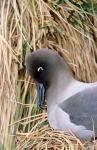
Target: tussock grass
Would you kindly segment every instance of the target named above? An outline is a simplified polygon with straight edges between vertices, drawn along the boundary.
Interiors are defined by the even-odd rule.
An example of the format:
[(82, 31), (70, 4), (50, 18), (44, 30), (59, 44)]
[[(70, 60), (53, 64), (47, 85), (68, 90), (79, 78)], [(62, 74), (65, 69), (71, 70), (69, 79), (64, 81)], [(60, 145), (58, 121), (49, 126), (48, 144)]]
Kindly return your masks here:
[(35, 85), (26, 72), (25, 65), (25, 57), (30, 51), (34, 51), (38, 48), (48, 47), (57, 50), (64, 58), (70, 66), (76, 79), (86, 82), (93, 82), (97, 80), (97, 17), (97, 7), (96, 1), (89, 1), (88, 3), (85, 1), (80, 1), (58, 0), (60, 1), (55, 0), (51, 1), (52, 0), (27, 0), (29, 1), (21, 0), (1, 0), (0, 3), (0, 149), (5, 150), (20, 150), (37, 149), (42, 150), (47, 149), (60, 150), (58, 149), (75, 150), (82, 150), (86, 149), (87, 143), (83, 142), (78, 139), (72, 134), (59, 132), (54, 130), (50, 128), (48, 123), (47, 118), (46, 110), (38, 110), (36, 104), (37, 95)]

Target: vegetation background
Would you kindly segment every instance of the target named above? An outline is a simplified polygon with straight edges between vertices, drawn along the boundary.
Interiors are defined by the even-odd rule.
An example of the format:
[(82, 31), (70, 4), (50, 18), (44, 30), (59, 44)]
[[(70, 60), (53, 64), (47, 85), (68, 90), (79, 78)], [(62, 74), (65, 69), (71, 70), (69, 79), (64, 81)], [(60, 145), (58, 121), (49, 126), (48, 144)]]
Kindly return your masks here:
[(28, 53), (37, 49), (46, 47), (57, 50), (60, 54), (67, 62), (70, 66), (76, 79), (86, 82), (93, 82), (97, 80), (97, 0), (31, 0), (0, 0), (0, 150), (82, 150), (86, 149), (87, 143), (79, 140), (73, 134), (58, 132), (51, 129), (48, 123), (46, 110), (39, 110), (36, 103), (37, 97), (35, 86), (33, 82), (27, 74), (25, 64), (25, 58)]

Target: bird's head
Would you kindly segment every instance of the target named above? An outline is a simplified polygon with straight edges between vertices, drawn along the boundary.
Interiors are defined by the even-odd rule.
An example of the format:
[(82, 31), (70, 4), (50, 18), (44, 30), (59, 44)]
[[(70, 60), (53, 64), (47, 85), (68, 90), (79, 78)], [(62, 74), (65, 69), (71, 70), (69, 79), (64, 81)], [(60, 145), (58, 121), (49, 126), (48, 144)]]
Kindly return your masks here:
[[(62, 58), (56, 51), (49, 49), (43, 48), (45, 49), (41, 49), (31, 53), (31, 54), (27, 56), (26, 61), (26, 68), (28, 72), (34, 80), (38, 83), (39, 87), (36, 89), (38, 89), (39, 97), (40, 97), (39, 99), (39, 103), (41, 106), (44, 100), (44, 91), (45, 91), (51, 87), (53, 86), (51, 85), (58, 83), (56, 82), (60, 82), (60, 80), (56, 80), (61, 76), (61, 78), (63, 74), (63, 76), (67, 75), (65, 76), (67, 76), (66, 81), (67, 82), (68, 75), (65, 74), (67, 74), (69, 73), (67, 65)], [(43, 88), (42, 86), (43, 84)]]
[(26, 62), (26, 68), (28, 72), (33, 78), (36, 82), (41, 83), (45, 86), (44, 87), (48, 88), (50, 84), (52, 77), (53, 79), (53, 75), (56, 71), (58, 66), (57, 67), (58, 61), (58, 57), (59, 57), (57, 53), (57, 52), (54, 51), (49, 49), (41, 49), (43, 50), (38, 50), (34, 52), (32, 52), (28, 57), (27, 55)]

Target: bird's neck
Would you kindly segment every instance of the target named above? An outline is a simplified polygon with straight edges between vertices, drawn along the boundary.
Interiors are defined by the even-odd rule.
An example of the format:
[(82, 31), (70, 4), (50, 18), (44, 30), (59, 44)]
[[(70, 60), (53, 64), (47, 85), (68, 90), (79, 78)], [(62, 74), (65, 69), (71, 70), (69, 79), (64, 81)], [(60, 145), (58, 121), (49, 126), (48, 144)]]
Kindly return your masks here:
[(51, 101), (55, 103), (57, 103), (58, 98), (61, 98), (62, 100), (62, 95), (63, 95), (70, 85), (74, 80), (74, 77), (73, 79), (72, 74), (67, 71), (67, 72), (63, 70), (60, 70), (60, 72), (55, 72), (55, 74), (53, 74), (51, 80), (50, 85), (46, 92), (47, 96), (47, 100), (49, 104), (49, 101)]
[(65, 71), (66, 72), (60, 72), (60, 74), (56, 74), (54, 79), (53, 80), (52, 85), (51, 85), (49, 89), (48, 87), (47, 94), (47, 103), (49, 109), (50, 107), (51, 109), (52, 105), (54, 106), (57, 105), (71, 96), (75, 94), (85, 87), (86, 85), (83, 83), (78, 81), (73, 78), (72, 74)]

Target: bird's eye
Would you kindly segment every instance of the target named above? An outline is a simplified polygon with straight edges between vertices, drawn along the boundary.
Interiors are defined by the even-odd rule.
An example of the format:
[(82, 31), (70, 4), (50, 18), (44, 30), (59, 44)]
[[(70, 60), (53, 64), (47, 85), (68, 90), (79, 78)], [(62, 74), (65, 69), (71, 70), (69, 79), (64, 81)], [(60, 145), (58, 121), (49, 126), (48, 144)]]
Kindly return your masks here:
[(42, 72), (44, 70), (43, 67), (38, 67), (37, 71), (40, 72)]

